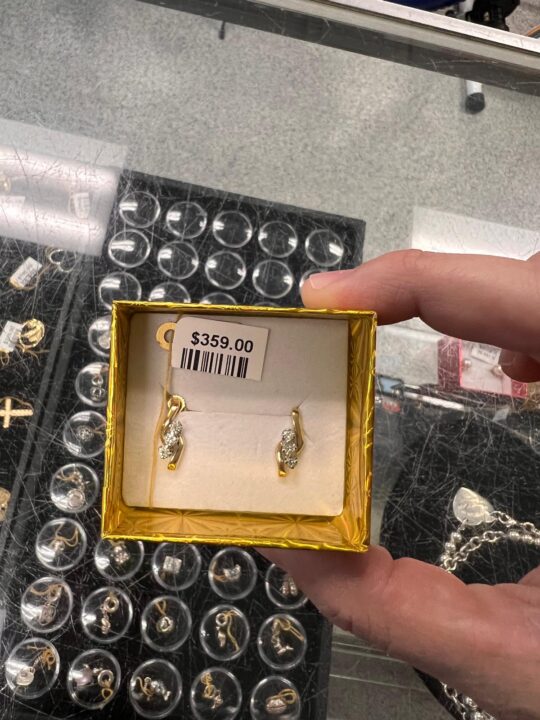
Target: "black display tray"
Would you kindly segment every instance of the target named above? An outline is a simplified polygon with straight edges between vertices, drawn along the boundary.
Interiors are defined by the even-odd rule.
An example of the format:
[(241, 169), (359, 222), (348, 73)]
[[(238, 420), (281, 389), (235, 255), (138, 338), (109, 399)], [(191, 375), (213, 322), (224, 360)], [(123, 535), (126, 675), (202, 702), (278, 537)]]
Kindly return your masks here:
[[(82, 367), (99, 359), (88, 346), (87, 330), (94, 319), (109, 312), (99, 302), (98, 288), (102, 279), (112, 272), (123, 272), (107, 257), (107, 245), (99, 258), (75, 256), (71, 273), (46, 272), (35, 290), (27, 292), (8, 288), (1, 318), (22, 322), (32, 316), (40, 319), (48, 329), (39, 356), (19, 356), (2, 369), (2, 393), (33, 403), (36, 412), (25, 424), (13, 424), (2, 436), (2, 485), (12, 491), (12, 500), (0, 535), (2, 604), (2, 663), (16, 643), (32, 634), (21, 621), (19, 606), (22, 593), (32, 580), (52, 573), (38, 563), (34, 550), (35, 537), (46, 520), (64, 515), (49, 500), (49, 482), (54, 470), (67, 463), (77, 461), (63, 444), (62, 431), (67, 418), (87, 408), (75, 393), (75, 378)], [(175, 239), (167, 230), (164, 222), (167, 209), (176, 201), (194, 201), (203, 205), (208, 214), (208, 227), (193, 243), (200, 257), (198, 272), (180, 281), (194, 302), (219, 289), (209, 282), (203, 269), (209, 255), (223, 249), (212, 236), (211, 221), (221, 210), (239, 210), (250, 218), (254, 237), (244, 247), (233, 250), (242, 256), (247, 272), (245, 281), (231, 292), (238, 304), (277, 303), (290, 307), (300, 304), (299, 281), (304, 273), (316, 267), (302, 249), (308, 233), (317, 228), (330, 228), (343, 240), (343, 258), (331, 269), (352, 267), (361, 261), (364, 232), (364, 222), (276, 204), (126, 171), (121, 178), (118, 199), (135, 190), (153, 193), (159, 200), (162, 213), (151, 227), (140, 230), (151, 242), (151, 252), (144, 264), (126, 271), (138, 278), (145, 300), (154, 286), (167, 280), (155, 262), (158, 249)], [(208, 609), (223, 602), (210, 588), (207, 576), (208, 561), (220, 548), (201, 546), (203, 566), (197, 583), (179, 594), (193, 612), (193, 633), (183, 647), (175, 653), (159, 654), (143, 643), (139, 630), (139, 617), (147, 601), (163, 593), (150, 574), (150, 558), (157, 545), (145, 542), (145, 559), (140, 571), (130, 581), (113, 583), (129, 593), (136, 612), (128, 634), (110, 646), (101, 646), (115, 654), (122, 668), (122, 686), (116, 698), (100, 711), (88, 711), (74, 705), (65, 690), (68, 665), (82, 650), (100, 646), (82, 633), (80, 618), (81, 601), (93, 590), (109, 583), (96, 572), (92, 553), (99, 536), (100, 512), (99, 499), (93, 507), (74, 517), (82, 523), (88, 533), (88, 548), (81, 564), (62, 574), (71, 587), (75, 600), (71, 619), (60, 630), (45, 637), (54, 643), (61, 657), (60, 676), (51, 692), (34, 701), (18, 701), (6, 686), (0, 697), (1, 718), (67, 717), (136, 717), (127, 698), (126, 679), (143, 660), (158, 656), (173, 661), (183, 678), (183, 698), (171, 717), (190, 717), (189, 688), (197, 672), (219, 663), (205, 655), (198, 641), (199, 620)], [(310, 603), (290, 613), (303, 624), (309, 641), (305, 660), (296, 668), (280, 673), (294, 682), (302, 695), (302, 720), (322, 720), (325, 716), (330, 653), (331, 628)], [(270, 300), (257, 293), (250, 280), (255, 265), (266, 257), (256, 241), (260, 225), (270, 220), (284, 220), (295, 227), (300, 242), (294, 254), (284, 259), (296, 281), (286, 297)], [(253, 687), (265, 676), (277, 673), (266, 666), (258, 654), (255, 637), (264, 618), (281, 611), (270, 602), (263, 587), (268, 562), (254, 552), (259, 580), (250, 596), (234, 603), (250, 619), (251, 639), (247, 652), (239, 659), (221, 664), (238, 676), (245, 696), (239, 718), (249, 718), (249, 696)], [(23, 259), (30, 255), (43, 260), (43, 251), (20, 241), (2, 240), (2, 268), (4, 282)], [(127, 228), (115, 204), (106, 239)], [(81, 460), (102, 475), (102, 458)]]

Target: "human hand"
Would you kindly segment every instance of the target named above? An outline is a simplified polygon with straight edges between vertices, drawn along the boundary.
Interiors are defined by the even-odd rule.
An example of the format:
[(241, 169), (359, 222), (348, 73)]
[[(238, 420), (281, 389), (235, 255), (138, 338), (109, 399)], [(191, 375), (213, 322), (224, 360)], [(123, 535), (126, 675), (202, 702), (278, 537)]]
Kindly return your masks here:
[[(365, 555), (355, 555), (337, 552), (263, 550), (265, 556), (288, 571), (325, 616), (340, 627), (357, 634), (382, 651), (407, 662), (475, 699), (479, 706), (495, 715), (498, 720), (538, 720), (540, 716), (540, 567), (527, 574), (518, 584), (468, 585), (439, 568), (410, 558), (393, 560), (387, 550), (373, 545)], [(399, 251), (380, 257), (352, 270), (311, 276), (304, 285), (303, 298), (307, 307), (374, 309), (380, 324), (394, 323), (418, 316), (441, 333), (504, 348), (500, 361), (502, 369), (514, 379), (527, 382), (540, 380), (540, 253), (525, 262), (493, 257)]]

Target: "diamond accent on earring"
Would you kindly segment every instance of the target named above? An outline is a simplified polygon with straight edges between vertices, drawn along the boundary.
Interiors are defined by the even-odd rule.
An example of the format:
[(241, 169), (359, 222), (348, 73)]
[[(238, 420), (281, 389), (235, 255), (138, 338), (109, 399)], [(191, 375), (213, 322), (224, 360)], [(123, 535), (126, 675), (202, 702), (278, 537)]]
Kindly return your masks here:
[(117, 565), (121, 566), (130, 560), (130, 555), (124, 543), (120, 542), (113, 546), (111, 553), (112, 557)]
[(163, 437), (163, 444), (159, 448), (159, 457), (163, 460), (167, 460), (173, 456), (175, 452), (177, 444), (182, 435), (183, 427), (179, 421), (173, 421), (168, 430)]
[(296, 432), (290, 429), (287, 429), (282, 432), (281, 447), (281, 455), (285, 464), (292, 469), (298, 464), (298, 444)]
[(94, 438), (94, 432), (90, 426), (82, 425), (76, 429), (75, 432), (76, 437), (82, 442), (88, 442)]
[(59, 539), (55, 539), (51, 545), (51, 549), (52, 549), (55, 557), (57, 557), (63, 552), (64, 552), (66, 546), (64, 541)]
[(168, 690), (162, 680), (149, 678), (145, 678), (145, 682), (148, 679), (150, 688), (153, 694), (157, 696), (162, 698), (167, 703), (172, 693), (172, 692)]
[(182, 559), (172, 556), (166, 556), (163, 562), (163, 572), (168, 573), (175, 575), (179, 573), (182, 567)]
[(223, 572), (222, 574), (225, 582), (232, 582), (236, 581), (241, 577), (242, 571), (241, 566), (237, 563), (231, 568), (223, 568)]

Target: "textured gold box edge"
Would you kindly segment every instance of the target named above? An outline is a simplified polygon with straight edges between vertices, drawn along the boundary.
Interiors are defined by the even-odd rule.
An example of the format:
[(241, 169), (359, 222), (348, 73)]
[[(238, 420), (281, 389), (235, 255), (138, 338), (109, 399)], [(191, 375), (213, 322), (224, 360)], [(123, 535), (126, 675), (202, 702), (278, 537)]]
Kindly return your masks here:
[[(159, 542), (168, 541), (350, 551), (361, 552), (367, 549), (369, 542), (371, 498), (374, 408), (375, 347), (376, 315), (370, 311), (234, 306), (119, 301), (112, 305), (109, 389), (105, 457), (105, 474), (103, 494), (102, 536), (113, 539), (135, 539)], [(131, 316), (139, 312), (178, 313), (199, 313), (222, 315), (305, 317), (340, 317), (349, 321), (349, 341), (346, 490), (343, 513), (333, 518), (291, 515), (226, 513), (138, 508), (125, 506), (121, 491), (123, 464), (123, 436), (127, 382), (127, 351)], [(240, 524), (244, 532), (233, 531)], [(216, 532), (208, 532), (209, 525)]]

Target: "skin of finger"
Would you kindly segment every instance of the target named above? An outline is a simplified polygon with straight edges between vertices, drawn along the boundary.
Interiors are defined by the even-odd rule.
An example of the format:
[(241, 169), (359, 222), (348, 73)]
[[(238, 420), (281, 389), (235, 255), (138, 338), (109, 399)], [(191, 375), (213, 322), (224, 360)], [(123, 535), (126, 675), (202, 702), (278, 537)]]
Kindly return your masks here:
[(504, 373), (516, 381), (525, 382), (535, 382), (540, 380), (540, 363), (527, 355), (506, 350), (502, 350), (499, 359), (499, 363)]
[[(485, 611), (494, 604), (493, 612), (474, 612), (461, 597), (448, 597), (449, 603), (433, 605), (416, 597), (425, 577), (406, 577), (401, 591), (392, 591), (395, 581), (385, 580), (379, 592), (377, 581), (367, 564), (360, 573), (349, 557), (342, 558), (347, 565), (334, 577), (335, 560), (315, 568), (300, 554), (296, 562), (288, 551), (271, 552), (271, 559), (291, 572), (324, 613), (341, 626), (363, 636), (384, 650), (423, 669), (476, 696), (478, 701), (485, 697), (484, 707), (504, 718), (539, 718), (540, 697), (524, 700), (528, 688), (535, 688), (539, 654), (537, 647), (531, 648), (517, 615), (525, 602), (532, 610), (537, 624), (540, 598), (535, 586), (536, 574), (526, 578), (522, 587), (506, 585), (498, 589), (474, 586), (462, 589), (477, 602), (481, 598)], [(489, 264), (492, 275), (486, 292), (485, 279), (476, 280), (469, 266), (464, 273), (461, 260), (438, 256), (434, 267), (425, 255), (396, 253), (374, 261), (348, 274), (354, 278), (341, 275), (337, 283), (317, 291), (306, 282), (303, 294), (306, 305), (313, 307), (356, 307), (377, 310), (380, 323), (402, 320), (418, 315), (441, 332), (491, 344), (530, 349), (521, 336), (522, 324), (523, 297), (519, 298), (516, 316), (510, 318), (510, 327), (501, 329), (501, 321), (508, 318), (507, 304), (501, 316), (497, 276), (504, 276), (509, 265), (480, 258), (483, 265)], [(503, 356), (504, 369), (520, 379), (537, 379), (536, 361), (521, 353)], [(495, 301), (486, 327), (485, 303), (476, 304), (470, 292), (462, 295), (459, 287), (464, 281), (466, 291), (474, 290)], [(505, 646), (496, 645), (487, 652), (486, 641), (492, 644), (492, 635), (505, 636)], [(511, 261), (513, 279), (524, 272), (523, 265)], [(433, 587), (439, 593), (447, 582), (433, 577)], [(536, 277), (528, 276), (536, 297), (538, 291)], [(390, 570), (383, 565), (375, 571), (385, 578)], [(451, 608), (444, 618), (437, 617), (442, 606)], [(398, 275), (408, 269), (412, 271), (405, 282)], [(388, 608), (388, 597), (395, 600), (396, 612)], [(413, 627), (406, 620), (412, 606)], [(369, 597), (375, 599), (375, 611), (369, 607)], [(520, 669), (515, 679), (508, 667)], [(520, 656), (512, 663), (512, 650)], [(393, 569), (389, 574), (395, 578), (400, 574)], [(396, 566), (388, 556), (383, 562)], [(449, 626), (452, 634), (445, 641)], [(534, 265), (540, 255), (529, 262)], [(484, 628), (486, 616), (490, 618)]]
[(540, 360), (540, 275), (537, 262), (527, 262), (491, 256), (432, 253), (413, 250), (405, 250), (386, 254), (347, 272), (340, 272), (337, 280), (318, 290), (314, 288), (309, 278), (303, 285), (302, 296), (306, 307), (348, 309), (375, 309), (380, 324), (394, 323), (418, 316), (434, 329), (448, 335), (490, 344), (520, 352)]
[[(540, 378), (540, 362), (525, 354), (511, 351), (503, 349), (500, 354), (499, 363), (504, 373), (515, 380), (522, 382), (537, 382)], [(540, 251), (531, 256), (527, 261), (530, 266), (534, 267), (536, 272), (540, 271)]]
[(384, 548), (372, 547), (366, 555), (357, 556), (341, 553), (298, 551), (264, 550), (264, 554), (293, 575), (298, 584), (330, 620), (344, 629), (353, 632), (388, 654), (405, 661), (471, 695), (488, 710), (499, 713), (498, 718), (539, 718), (540, 684), (536, 681), (540, 656), (540, 592), (537, 592), (536, 604), (525, 603), (511, 592), (498, 592), (489, 586), (468, 586), (439, 568), (411, 559), (393, 560)]

